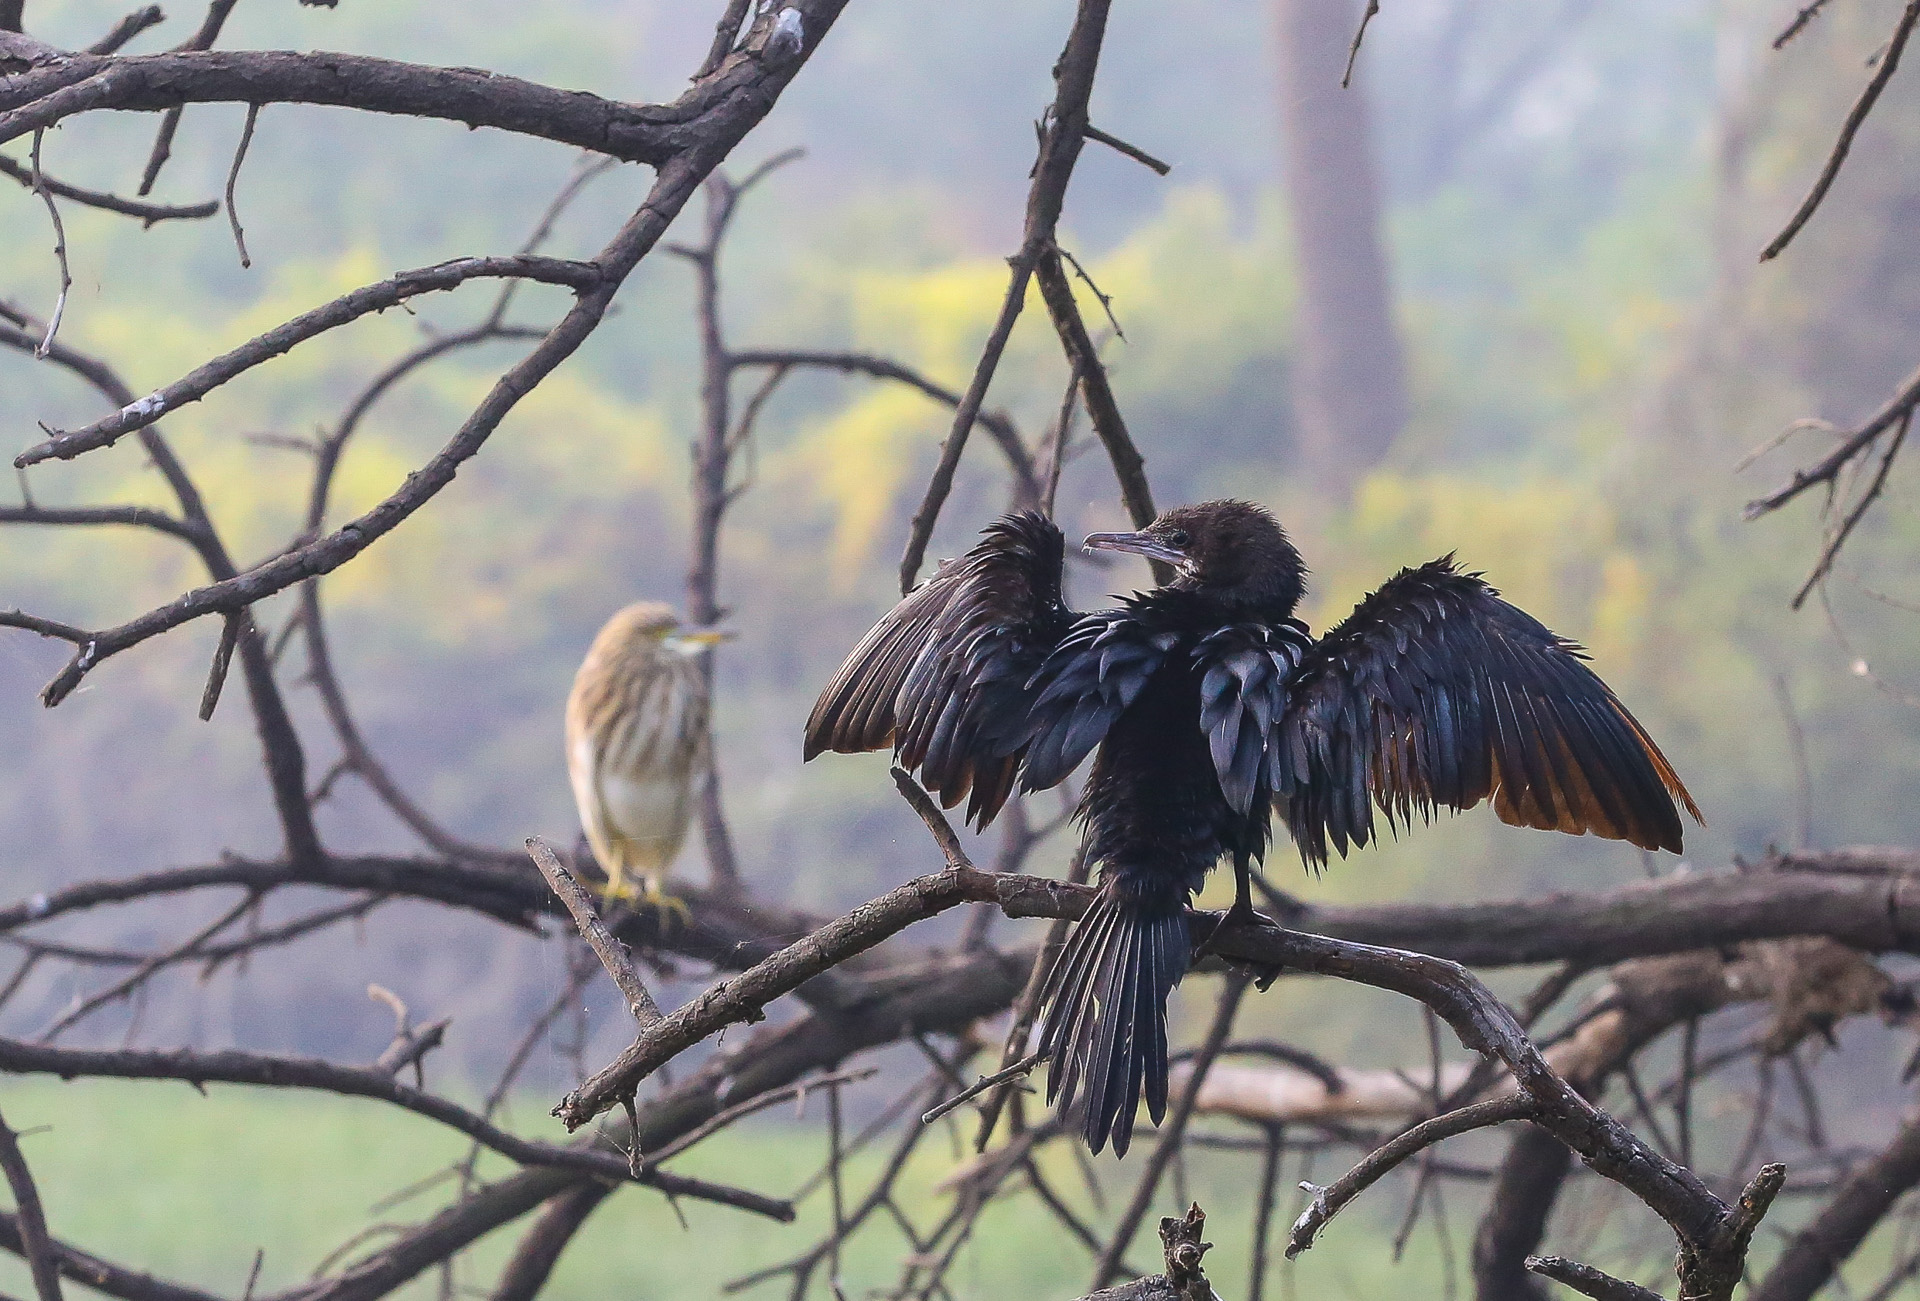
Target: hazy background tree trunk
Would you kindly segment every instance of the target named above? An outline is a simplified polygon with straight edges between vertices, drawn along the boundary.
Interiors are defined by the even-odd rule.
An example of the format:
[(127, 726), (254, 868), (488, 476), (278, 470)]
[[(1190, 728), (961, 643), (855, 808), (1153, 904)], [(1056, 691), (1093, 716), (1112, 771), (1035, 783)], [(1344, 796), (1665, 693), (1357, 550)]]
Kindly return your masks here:
[(1275, 0), (1279, 77), (1280, 120), (1287, 193), (1295, 241), (1299, 299), (1295, 346), (1297, 361), (1292, 396), (1304, 468), (1323, 489), (1344, 495), (1362, 473), (1381, 460), (1404, 425), (1408, 409), (1404, 355), (1393, 316), (1388, 271), (1381, 238), (1381, 205), (1363, 69), (1357, 67), (1351, 88), (1339, 84), (1359, 13), (1350, 0)]

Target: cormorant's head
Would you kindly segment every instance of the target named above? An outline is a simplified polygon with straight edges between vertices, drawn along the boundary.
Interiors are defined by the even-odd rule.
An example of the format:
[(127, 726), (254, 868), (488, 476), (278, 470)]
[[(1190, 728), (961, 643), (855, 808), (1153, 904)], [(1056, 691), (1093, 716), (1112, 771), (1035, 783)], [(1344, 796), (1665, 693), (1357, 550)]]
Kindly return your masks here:
[(1274, 517), (1260, 505), (1229, 498), (1171, 509), (1138, 533), (1092, 533), (1083, 544), (1087, 549), (1127, 552), (1170, 564), (1177, 571), (1173, 586), (1205, 593), (1233, 603), (1289, 614), (1304, 592), (1304, 564)]

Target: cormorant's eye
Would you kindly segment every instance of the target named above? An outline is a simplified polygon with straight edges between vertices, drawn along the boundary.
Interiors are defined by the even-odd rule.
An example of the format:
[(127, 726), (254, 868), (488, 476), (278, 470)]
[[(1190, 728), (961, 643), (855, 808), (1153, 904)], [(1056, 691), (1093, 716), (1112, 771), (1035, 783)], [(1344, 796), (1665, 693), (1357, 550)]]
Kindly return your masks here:
[(1185, 530), (1175, 529), (1170, 531), (1165, 535), (1169, 544), (1176, 547), (1185, 547), (1191, 542), (1190, 536)]

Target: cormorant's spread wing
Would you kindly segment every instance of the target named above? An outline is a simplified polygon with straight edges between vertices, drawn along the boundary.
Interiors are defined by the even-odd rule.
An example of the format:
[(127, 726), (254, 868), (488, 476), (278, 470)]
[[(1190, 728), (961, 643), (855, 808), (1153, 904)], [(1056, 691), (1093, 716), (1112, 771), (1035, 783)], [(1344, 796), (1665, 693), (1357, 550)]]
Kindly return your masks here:
[(1313, 645), (1302, 626), (1292, 620), (1277, 626), (1253, 623), (1227, 625), (1204, 636), (1192, 652), (1201, 674), (1201, 729), (1205, 732), (1222, 791), (1231, 808), (1243, 814), (1275, 790), (1291, 789), (1294, 784), (1280, 728), (1291, 690), (1290, 679)]
[(1374, 803), (1394, 822), (1444, 806), (1465, 810), (1491, 795), (1497, 815), (1510, 824), (1625, 840), (1647, 849), (1681, 850), (1682, 828), (1676, 801), (1698, 821), (1701, 816), (1676, 774), (1643, 728), (1583, 661), (1583, 652), (1501, 598), (1477, 575), (1459, 573), (1450, 556), (1393, 577), (1315, 646), (1289, 686), (1290, 703), (1281, 725), (1290, 769), (1276, 785), (1276, 803), (1310, 866), (1326, 863), (1328, 839), (1341, 854), (1372, 839)]
[(1019, 764), (1033, 691), (1028, 684), (1073, 620), (1060, 598), (1064, 540), (1056, 525), (1041, 515), (1025, 511), (989, 524), (980, 543), (911, 592), (861, 641), (820, 696), (806, 727), (805, 758), (829, 749), (847, 754), (893, 745), (899, 762), (950, 808), (971, 792), (968, 818), (984, 826), (1007, 800)]
[(1104, 738), (1116, 720), (1130, 706), (1179, 639), (1176, 632), (1155, 630), (1143, 624), (1129, 608), (1079, 616), (1032, 679), (1033, 696), (1026, 733), (1028, 742), (1021, 782), (1024, 791), (1047, 789), (1065, 779)]

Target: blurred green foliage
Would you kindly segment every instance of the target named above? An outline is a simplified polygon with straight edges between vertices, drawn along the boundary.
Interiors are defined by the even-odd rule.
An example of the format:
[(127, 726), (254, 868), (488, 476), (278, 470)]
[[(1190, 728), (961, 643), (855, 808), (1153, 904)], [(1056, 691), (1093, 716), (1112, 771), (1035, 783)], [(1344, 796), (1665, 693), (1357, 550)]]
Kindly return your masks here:
[[(135, 1261), (158, 1277), (239, 1296), (259, 1248), (265, 1249), (256, 1294), (295, 1287), (368, 1223), (404, 1225), (447, 1196), (443, 1182), (395, 1204), (390, 1195), (435, 1175), (466, 1155), (460, 1136), (368, 1101), (214, 1088), (205, 1099), (179, 1087), (156, 1099), (140, 1085), (30, 1083), (9, 1085), (6, 1119), (23, 1131), (55, 1235), (116, 1261)], [(707, 1203), (683, 1201), (677, 1210), (646, 1189), (623, 1192), (597, 1213), (562, 1260), (545, 1295), (566, 1301), (619, 1296), (641, 1301), (720, 1296), (723, 1283), (794, 1257), (821, 1239), (832, 1223), (829, 1193), (822, 1185), (801, 1202), (797, 1223), (787, 1226)], [(1093, 1269), (1089, 1254), (1021, 1197), (989, 1206), (957, 1258), (949, 1279), (958, 1297), (1065, 1297), (1077, 1295)], [(1391, 1236), (1396, 1212), (1390, 1197), (1357, 1204), (1329, 1230), (1320, 1248), (1284, 1265), (1276, 1242), (1269, 1291), (1347, 1301), (1391, 1295), (1415, 1280), (1438, 1279), (1446, 1268), (1430, 1228), (1416, 1234), (1398, 1265), (1387, 1251), (1343, 1251), (1339, 1244)], [(826, 1161), (824, 1136), (794, 1124), (790, 1115), (749, 1121), (709, 1141), (673, 1164), (681, 1172), (735, 1183), (751, 1168), (756, 1189), (787, 1196), (811, 1179)], [(1195, 1151), (1185, 1176), (1186, 1193), (1209, 1208), (1210, 1274), (1222, 1296), (1242, 1292), (1252, 1233), (1245, 1184), (1257, 1179), (1261, 1154)], [(961, 1163), (943, 1128), (925, 1138), (897, 1188), (902, 1206), (924, 1229), (936, 1222), (951, 1199), (938, 1185)], [(882, 1214), (843, 1255), (840, 1275), (847, 1297), (864, 1296), (897, 1280), (908, 1244)], [(1071, 1155), (1057, 1145), (1040, 1155), (1044, 1176), (1084, 1219), (1099, 1214)], [(506, 1261), (512, 1237), (497, 1234), (461, 1260), (458, 1282), (482, 1288)], [(846, 1163), (844, 1188), (849, 1205), (865, 1192), (885, 1155), (885, 1141)], [(0, 1257), (0, 1290), (30, 1294), (31, 1282), (16, 1257)], [(1158, 1242), (1149, 1223), (1127, 1261), (1141, 1269), (1159, 1269)], [(407, 1301), (439, 1296), (439, 1276), (432, 1272), (394, 1295)], [(1273, 1232), (1281, 1236), (1299, 1198), (1282, 1192)], [(741, 1295), (784, 1297), (792, 1284), (775, 1280)], [(354, 1255), (378, 1248), (387, 1231), (375, 1229)], [(298, 1189), (292, 1196), (262, 1198), (261, 1188)], [(481, 1163), (482, 1178), (498, 1177), (503, 1163)], [(1109, 1199), (1126, 1186), (1103, 1172)]]

